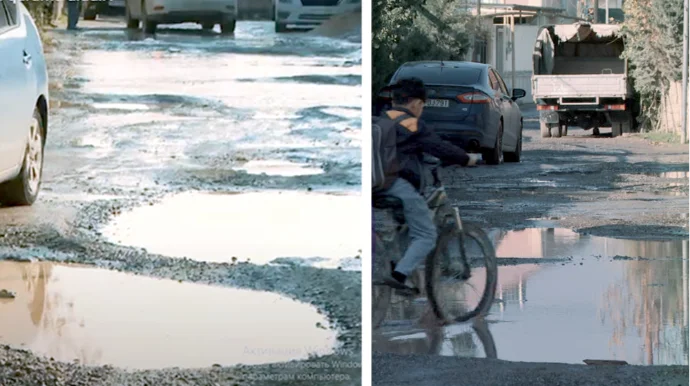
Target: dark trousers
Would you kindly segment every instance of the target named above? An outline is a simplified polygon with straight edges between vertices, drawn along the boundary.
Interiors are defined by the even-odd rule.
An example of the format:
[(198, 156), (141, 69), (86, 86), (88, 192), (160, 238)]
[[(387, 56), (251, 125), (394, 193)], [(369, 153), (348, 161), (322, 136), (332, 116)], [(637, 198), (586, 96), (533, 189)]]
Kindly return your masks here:
[(68, 22), (68, 29), (73, 30), (71, 29), (76, 29), (77, 25), (80, 15), (80, 0), (67, 0)]

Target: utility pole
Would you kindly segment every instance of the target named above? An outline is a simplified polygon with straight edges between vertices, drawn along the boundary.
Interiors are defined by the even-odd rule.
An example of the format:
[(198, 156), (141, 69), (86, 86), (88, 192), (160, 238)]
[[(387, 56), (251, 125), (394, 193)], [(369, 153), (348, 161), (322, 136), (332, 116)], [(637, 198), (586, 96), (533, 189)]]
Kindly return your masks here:
[(597, 24), (598, 22), (599, 1), (600, 0), (593, 0), (593, 24)]
[(690, 31), (689, 0), (684, 0), (684, 16), (683, 39), (682, 77), (681, 120), (681, 143), (686, 143), (688, 139), (688, 127), (690, 118), (688, 112), (689, 107), (688, 104), (688, 67), (690, 63), (688, 55), (689, 53), (689, 37)]
[(516, 53), (515, 46), (515, 19), (514, 14), (510, 16), (511, 24), (511, 97), (515, 88), (515, 65), (516, 61), (515, 54)]

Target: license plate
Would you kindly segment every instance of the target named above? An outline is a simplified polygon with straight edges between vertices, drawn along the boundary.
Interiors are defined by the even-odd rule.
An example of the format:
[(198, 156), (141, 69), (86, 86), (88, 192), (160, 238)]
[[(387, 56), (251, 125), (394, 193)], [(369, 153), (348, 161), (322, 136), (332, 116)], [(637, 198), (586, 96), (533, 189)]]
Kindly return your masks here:
[(428, 107), (440, 107), (445, 108), (449, 107), (449, 101), (445, 99), (430, 99), (426, 101), (425, 106)]

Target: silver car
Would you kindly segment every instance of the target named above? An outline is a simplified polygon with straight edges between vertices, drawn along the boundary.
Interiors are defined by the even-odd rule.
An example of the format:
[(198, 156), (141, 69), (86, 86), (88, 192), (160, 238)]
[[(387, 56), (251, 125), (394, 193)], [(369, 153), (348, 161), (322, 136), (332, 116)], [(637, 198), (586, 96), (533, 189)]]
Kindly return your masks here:
[(44, 148), (48, 124), (48, 78), (42, 45), (36, 26), (26, 8), (17, 0), (0, 0), (0, 166), (0, 205), (6, 206), (19, 205), (30, 205), (34, 203), (39, 193), (42, 174)]
[(126, 0), (126, 19), (128, 28), (135, 29), (141, 25), (145, 33), (154, 33), (159, 24), (174, 24), (190, 22), (201, 24), (204, 29), (212, 29), (216, 24), (220, 24), (221, 32), (225, 34), (230, 34), (234, 33), (237, 17), (237, 0)]

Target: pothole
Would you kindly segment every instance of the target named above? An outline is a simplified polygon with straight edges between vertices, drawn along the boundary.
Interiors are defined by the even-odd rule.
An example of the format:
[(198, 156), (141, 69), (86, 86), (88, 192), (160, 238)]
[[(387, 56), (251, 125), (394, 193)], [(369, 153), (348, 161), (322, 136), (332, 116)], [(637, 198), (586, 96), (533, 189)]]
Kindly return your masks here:
[(244, 171), (248, 173), (257, 175), (264, 174), (271, 176), (283, 176), (287, 177), (307, 175), (314, 175), (323, 174), (324, 171), (320, 168), (316, 168), (308, 164), (294, 163), (286, 161), (274, 160), (253, 160), (244, 164), (240, 167), (234, 168), (237, 170)]
[[(683, 239), (659, 241), (616, 239), (582, 235), (567, 229), (526, 229), (517, 231), (493, 231), (491, 236), (495, 243), (498, 257), (536, 257), (552, 263), (540, 264), (529, 258), (530, 264), (499, 265), (496, 300), (487, 318), (490, 339), (495, 342), (498, 359), (514, 361), (580, 363), (585, 359), (607, 359), (624, 360), (631, 364), (653, 365), (688, 365), (688, 300), (688, 241)], [(424, 326), (426, 302), (421, 298), (410, 303), (393, 299), (388, 322), (375, 336), (373, 349), (378, 351), (476, 357), (485, 357), (486, 336), (480, 336), (467, 325), (453, 325), (442, 328)], [(456, 296), (465, 299), (475, 295), (468, 290)], [(553, 263), (553, 258), (570, 257), (560, 262)], [(475, 277), (482, 281), (483, 272), (476, 272)]]
[(149, 252), (174, 257), (185, 257), (197, 260), (216, 262), (249, 261), (256, 264), (266, 264), (278, 258), (295, 258), (301, 262), (323, 267), (336, 267), (353, 263), (359, 264), (358, 256), (361, 248), (359, 231), (362, 225), (360, 195), (288, 191), (264, 191), (232, 194), (217, 194), (193, 192), (170, 196), (159, 203), (151, 206), (138, 207), (115, 218), (102, 232), (111, 242), (147, 249)]
[(312, 307), (272, 293), (226, 288), (149, 278), (106, 270), (41, 262), (31, 263), (0, 261), (0, 288), (13, 292), (16, 296), (11, 299), (0, 298), (0, 342), (11, 346), (30, 350), (36, 354), (67, 362), (77, 361), (86, 365), (107, 365), (135, 369), (149, 369), (175, 367), (192, 368), (209, 367), (213, 365), (262, 364), (307, 358), (311, 354), (327, 354), (332, 352), (336, 343), (335, 331), (329, 329), (327, 320)]

